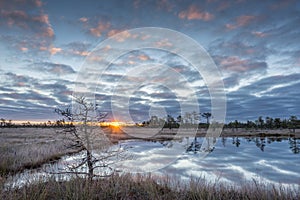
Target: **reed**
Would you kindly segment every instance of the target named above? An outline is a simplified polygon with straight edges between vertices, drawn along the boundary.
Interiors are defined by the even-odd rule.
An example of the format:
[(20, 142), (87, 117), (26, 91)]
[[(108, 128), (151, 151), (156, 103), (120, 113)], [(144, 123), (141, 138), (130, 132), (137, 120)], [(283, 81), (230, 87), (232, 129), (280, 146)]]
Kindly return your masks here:
[(40, 182), (33, 184), (29, 184), (17, 189), (9, 188), (1, 191), (0, 199), (87, 199), (160, 199), (171, 200), (180, 199), (300, 199), (300, 184), (298, 188), (276, 187), (268, 184), (258, 183), (254, 181), (240, 186), (231, 186), (219, 183), (210, 184), (204, 179), (192, 179), (186, 183), (175, 178), (160, 177), (149, 175), (140, 175), (126, 174), (120, 175), (116, 174), (108, 178), (102, 179), (98, 179), (91, 181), (81, 178), (75, 178), (68, 181), (58, 181), (53, 178), (45, 182)]

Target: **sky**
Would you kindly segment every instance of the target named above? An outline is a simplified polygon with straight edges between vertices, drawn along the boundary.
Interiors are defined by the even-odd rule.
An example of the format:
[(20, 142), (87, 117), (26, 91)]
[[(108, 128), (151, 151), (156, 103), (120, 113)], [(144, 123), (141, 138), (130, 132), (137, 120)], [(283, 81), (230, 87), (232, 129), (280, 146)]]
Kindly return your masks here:
[[(205, 77), (201, 76), (189, 61), (171, 52), (158, 48), (162, 46), (174, 47), (174, 42), (167, 33), (157, 44), (157, 48), (133, 50), (119, 56), (102, 74), (97, 66), (88, 72), (96, 78), (83, 77), (82, 74), (91, 60), (96, 64), (100, 59), (106, 59), (104, 55), (95, 60), (92, 52), (103, 42), (119, 33), (119, 37), (115, 37), (117, 43), (124, 43), (125, 39), (146, 41), (156, 33), (142, 37), (131, 34), (128, 30), (146, 27), (158, 27), (173, 30), (188, 37), (199, 44), (211, 57), (219, 71), (223, 82), (226, 95), (226, 122), (237, 119), (243, 121), (256, 119), (260, 116), (287, 118), (292, 115), (300, 116), (300, 44), (300, 2), (291, 0), (280, 1), (212, 0), (195, 1), (171, 0), (144, 1), (140, 0), (129, 1), (63, 0), (0, 0), (0, 117), (5, 119), (42, 121), (55, 120), (59, 118), (54, 112), (55, 108), (71, 105), (71, 95), (79, 84), (93, 84), (95, 98), (100, 110), (109, 113), (108, 120), (112, 119), (112, 105), (117, 109), (127, 108), (135, 121), (142, 121), (157, 113), (162, 115), (169, 114), (176, 116), (180, 113), (180, 97), (172, 89), (176, 88), (182, 96), (190, 96), (190, 91), (195, 92), (200, 112), (211, 112), (210, 94)], [(133, 82), (141, 83), (130, 94), (129, 102), (126, 106), (120, 99), (127, 95), (126, 91)], [(156, 84), (147, 82), (146, 79), (159, 79)], [(92, 79), (97, 81), (93, 83), (86, 83)], [(196, 53), (190, 48), (185, 51)], [(112, 48), (107, 44), (107, 49)]]

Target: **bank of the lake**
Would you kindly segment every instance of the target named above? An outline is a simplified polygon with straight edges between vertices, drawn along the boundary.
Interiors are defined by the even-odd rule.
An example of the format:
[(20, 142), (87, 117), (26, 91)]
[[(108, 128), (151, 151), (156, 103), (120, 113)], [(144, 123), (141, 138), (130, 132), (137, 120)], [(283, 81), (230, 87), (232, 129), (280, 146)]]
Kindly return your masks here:
[(166, 200), (183, 199), (257, 199), (261, 200), (268, 199), (272, 200), (279, 199), (286, 199), (291, 200), (300, 198), (300, 188), (295, 188), (275, 187), (271, 185), (259, 183), (254, 181), (237, 187), (228, 186), (217, 182), (213, 183), (209, 183), (205, 179), (195, 178), (187, 182), (183, 182), (177, 179), (166, 177), (154, 177), (150, 175), (137, 175), (126, 174), (122, 175), (115, 175), (105, 179), (97, 179), (90, 182), (86, 179), (78, 178), (72, 179), (68, 181), (58, 181), (52, 178), (46, 182), (40, 182), (27, 185), (21, 188), (9, 188), (3, 189), (3, 181), (0, 180), (0, 199), (12, 200), (19, 199), (34, 199), (38, 200), (59, 199), (101, 199), (105, 200), (118, 199), (126, 199), (130, 200), (137, 199), (162, 199)]

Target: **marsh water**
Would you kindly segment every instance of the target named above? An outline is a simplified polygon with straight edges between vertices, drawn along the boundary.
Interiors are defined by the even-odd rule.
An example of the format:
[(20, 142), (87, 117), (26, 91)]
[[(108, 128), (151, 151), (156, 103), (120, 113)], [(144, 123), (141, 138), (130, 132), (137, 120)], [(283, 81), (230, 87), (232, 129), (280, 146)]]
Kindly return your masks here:
[[(166, 175), (188, 180), (192, 177), (200, 177), (212, 182), (223, 182), (229, 184), (239, 185), (247, 181), (251, 181), (255, 180), (260, 182), (288, 186), (299, 186), (300, 182), (300, 139), (293, 138), (267, 137), (228, 137), (215, 139), (215, 143), (214, 147), (207, 149), (203, 148), (204, 138), (185, 138), (181, 140), (167, 141), (124, 140), (113, 146), (112, 148), (124, 148), (128, 156), (116, 164), (112, 164), (119, 173), (126, 172), (137, 172), (140, 170), (150, 171), (159, 175)], [(40, 169), (28, 170), (9, 179), (9, 183), (15, 186), (19, 186), (27, 182), (31, 182), (39, 178), (45, 178), (45, 180), (50, 176), (49, 172), (56, 172), (80, 161), (84, 156), (84, 151), (75, 155), (62, 157), (58, 162), (52, 164), (50, 163), (45, 165)], [(56, 178), (67, 179), (71, 175), (61, 174), (55, 174)], [(106, 169), (105, 173), (111, 173)]]

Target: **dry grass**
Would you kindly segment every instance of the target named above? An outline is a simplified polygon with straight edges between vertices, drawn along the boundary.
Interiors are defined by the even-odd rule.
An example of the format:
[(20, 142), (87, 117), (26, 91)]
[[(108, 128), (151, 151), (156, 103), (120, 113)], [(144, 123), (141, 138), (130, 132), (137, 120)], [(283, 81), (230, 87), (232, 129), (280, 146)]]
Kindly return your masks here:
[(203, 179), (192, 180), (188, 183), (184, 184), (176, 179), (138, 175), (136, 176), (127, 174), (122, 176), (116, 175), (106, 179), (100, 179), (90, 182), (85, 179), (78, 178), (65, 182), (55, 181), (53, 178), (46, 183), (41, 182), (36, 184), (28, 185), (19, 189), (12, 189), (2, 190), (0, 193), (0, 199), (74, 199), (164, 199), (168, 200), (183, 199), (267, 199), (299, 199), (300, 195), (299, 188), (295, 189), (276, 188), (269, 185), (258, 184), (254, 182), (247, 184), (238, 188), (219, 184), (209, 184)]
[(33, 168), (41, 166), (42, 164), (50, 161), (59, 159), (63, 155), (74, 152), (74, 149), (68, 149), (67, 146), (71, 141), (63, 134), (56, 133), (60, 130), (59, 129), (49, 128), (0, 128), (0, 174), (4, 175), (10, 173), (14, 173), (22, 170), (28, 168)]
[(126, 175), (115, 175), (105, 179), (98, 179), (91, 182), (85, 179), (78, 178), (63, 182), (52, 179), (46, 182), (41, 182), (33, 184), (28, 184), (23, 187), (18, 189), (8, 188), (4, 190), (5, 178), (5, 174), (12, 173), (27, 168), (37, 167), (44, 163), (57, 158), (71, 151), (65, 147), (66, 142), (70, 142), (64, 135), (56, 133), (57, 129), (27, 128), (2, 128), (0, 132), (0, 199), (98, 199), (170, 199), (174, 200), (179, 199), (300, 199), (300, 186), (297, 188), (291, 188), (277, 187), (270, 185), (253, 182), (249, 183), (237, 188), (227, 185), (217, 183), (213, 184), (207, 182), (203, 179), (194, 179), (187, 183), (184, 183), (177, 179), (162, 177), (145, 176), (125, 174)]

